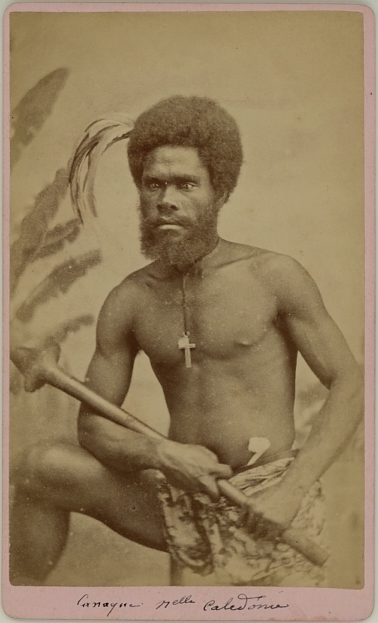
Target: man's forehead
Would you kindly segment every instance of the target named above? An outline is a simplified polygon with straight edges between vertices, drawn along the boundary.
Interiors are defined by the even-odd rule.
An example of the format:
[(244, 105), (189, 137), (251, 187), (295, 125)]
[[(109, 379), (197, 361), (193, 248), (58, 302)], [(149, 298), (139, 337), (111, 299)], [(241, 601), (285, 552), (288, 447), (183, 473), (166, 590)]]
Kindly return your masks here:
[(199, 174), (207, 169), (203, 164), (199, 156), (197, 148), (192, 147), (188, 147), (167, 145), (154, 149), (147, 155), (144, 166), (144, 175), (149, 175), (153, 172), (160, 172), (173, 171), (193, 173)]

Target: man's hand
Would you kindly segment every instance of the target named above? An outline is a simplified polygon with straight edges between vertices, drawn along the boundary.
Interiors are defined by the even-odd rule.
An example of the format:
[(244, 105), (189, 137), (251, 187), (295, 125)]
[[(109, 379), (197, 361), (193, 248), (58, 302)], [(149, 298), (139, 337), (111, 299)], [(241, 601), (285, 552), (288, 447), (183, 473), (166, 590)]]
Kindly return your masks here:
[(284, 530), (288, 528), (298, 511), (302, 500), (302, 496), (296, 495), (284, 489), (280, 483), (279, 483), (268, 488), (253, 494), (247, 501), (242, 509), (237, 523), (238, 527), (243, 527), (256, 538), (261, 538), (269, 540), (276, 540)]
[(230, 467), (224, 464), (220, 464), (215, 454), (203, 446), (188, 444), (182, 444), (169, 440), (160, 443), (157, 448), (160, 465), (159, 469), (163, 472), (169, 482), (174, 486), (190, 492), (200, 492), (208, 494), (213, 501), (217, 501), (220, 496), (216, 480), (219, 478), (229, 479), (232, 475), (232, 471)]

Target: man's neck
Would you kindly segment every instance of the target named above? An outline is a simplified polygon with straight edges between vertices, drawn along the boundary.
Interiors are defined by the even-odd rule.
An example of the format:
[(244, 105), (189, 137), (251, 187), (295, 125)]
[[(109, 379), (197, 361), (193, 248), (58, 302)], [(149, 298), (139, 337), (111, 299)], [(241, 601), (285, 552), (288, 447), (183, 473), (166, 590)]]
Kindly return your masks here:
[(193, 261), (188, 264), (182, 264), (184, 265), (177, 264), (173, 265), (174, 270), (182, 274), (187, 274), (191, 272), (197, 273), (198, 272), (202, 272), (205, 268), (209, 268), (211, 266), (216, 262), (216, 258), (218, 254), (223, 241), (217, 234), (212, 243), (208, 245), (207, 250), (197, 258)]

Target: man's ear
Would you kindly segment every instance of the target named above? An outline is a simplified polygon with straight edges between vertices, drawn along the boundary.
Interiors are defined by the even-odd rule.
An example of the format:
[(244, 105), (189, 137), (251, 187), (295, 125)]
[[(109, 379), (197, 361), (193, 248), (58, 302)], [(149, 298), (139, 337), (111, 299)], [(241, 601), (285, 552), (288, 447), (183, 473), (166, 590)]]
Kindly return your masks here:
[(228, 194), (227, 191), (224, 191), (224, 192), (218, 195), (217, 196), (215, 202), (218, 212), (223, 206), (226, 202), (228, 198)]

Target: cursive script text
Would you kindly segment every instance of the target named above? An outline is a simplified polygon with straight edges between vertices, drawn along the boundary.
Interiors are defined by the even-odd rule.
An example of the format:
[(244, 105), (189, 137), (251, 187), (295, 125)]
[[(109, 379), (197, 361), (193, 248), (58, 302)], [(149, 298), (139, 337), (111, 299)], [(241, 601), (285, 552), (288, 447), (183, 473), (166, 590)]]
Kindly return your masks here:
[(258, 609), (270, 609), (272, 610), (289, 607), (289, 604), (270, 603), (266, 603), (266, 595), (252, 596), (248, 596), (241, 592), (237, 597), (235, 602), (234, 597), (230, 597), (225, 603), (217, 603), (214, 599), (207, 601), (203, 608), (204, 611), (218, 611), (222, 610), (233, 611), (251, 610)]
[(115, 608), (136, 608), (141, 606), (144, 604), (135, 604), (128, 602), (121, 602), (99, 601), (94, 601), (90, 600), (88, 594), (84, 594), (77, 602), (77, 606), (80, 606), (84, 608), (95, 608), (101, 609), (103, 608), (107, 610), (106, 615), (108, 618)]
[(163, 600), (159, 602), (156, 606), (156, 609), (162, 608), (166, 608), (171, 605), (175, 606), (178, 605), (194, 604), (195, 602), (192, 597), (192, 595), (188, 595), (190, 596), (184, 596), (179, 599), (173, 600), (174, 601)]

